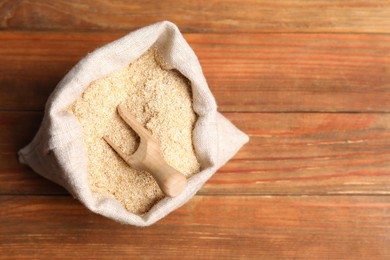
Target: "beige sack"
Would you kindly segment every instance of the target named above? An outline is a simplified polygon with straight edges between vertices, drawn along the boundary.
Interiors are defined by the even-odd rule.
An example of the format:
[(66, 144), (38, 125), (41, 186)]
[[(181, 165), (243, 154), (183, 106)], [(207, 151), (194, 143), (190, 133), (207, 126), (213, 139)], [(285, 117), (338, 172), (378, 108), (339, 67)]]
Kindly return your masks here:
[[(81, 60), (59, 83), (47, 101), (43, 121), (38, 132), (31, 143), (19, 151), (19, 161), (28, 165), (44, 177), (64, 187), (76, 198), (92, 211), (122, 223), (140, 226), (148, 226), (159, 220), (191, 199), (204, 183), (248, 141), (248, 137), (217, 112), (217, 108), (214, 98), (209, 89), (196, 56), (175, 25), (169, 22), (160, 22), (133, 32), (120, 39), (106, 45), (94, 51)], [(174, 198), (164, 198), (156, 204), (146, 213), (142, 215), (137, 215), (128, 211), (116, 200), (112, 197), (91, 192), (88, 182), (87, 161), (86, 150), (83, 143), (82, 128), (73, 114), (65, 110), (83, 93), (86, 87), (93, 81), (106, 76), (121, 69), (135, 60), (148, 50), (152, 46), (156, 47), (168, 65), (168, 69), (175, 68), (191, 81), (193, 97), (193, 108), (198, 116), (193, 133), (193, 144), (202, 170), (188, 179), (188, 186), (182, 194)]]

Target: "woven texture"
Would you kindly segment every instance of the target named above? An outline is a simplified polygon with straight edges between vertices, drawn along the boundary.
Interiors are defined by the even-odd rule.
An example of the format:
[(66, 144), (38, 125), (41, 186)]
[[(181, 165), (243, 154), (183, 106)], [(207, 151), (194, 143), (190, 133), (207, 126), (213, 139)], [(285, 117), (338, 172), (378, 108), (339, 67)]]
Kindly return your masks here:
[[(28, 165), (44, 177), (66, 188), (71, 194), (92, 211), (110, 218), (122, 223), (143, 226), (151, 225), (182, 205), (194, 196), (204, 183), (248, 141), (248, 136), (243, 133), (218, 112), (215, 100), (209, 89), (198, 60), (196, 56), (175, 25), (169, 22), (160, 22), (133, 32), (92, 52), (84, 58), (63, 78), (47, 101), (43, 121), (38, 132), (31, 143), (19, 151), (19, 158), (20, 162)], [(66, 110), (83, 92), (86, 87), (93, 81), (106, 76), (121, 69), (142, 55), (152, 46), (157, 48), (170, 69), (178, 69), (191, 83), (193, 98), (193, 109), (199, 115), (193, 131), (193, 142), (197, 157), (201, 165), (201, 171), (190, 178), (184, 193), (174, 198), (164, 198), (152, 207), (146, 214), (138, 215), (129, 212), (116, 200), (112, 197), (91, 192), (88, 183), (87, 158), (82, 135), (82, 128), (75, 117)]]

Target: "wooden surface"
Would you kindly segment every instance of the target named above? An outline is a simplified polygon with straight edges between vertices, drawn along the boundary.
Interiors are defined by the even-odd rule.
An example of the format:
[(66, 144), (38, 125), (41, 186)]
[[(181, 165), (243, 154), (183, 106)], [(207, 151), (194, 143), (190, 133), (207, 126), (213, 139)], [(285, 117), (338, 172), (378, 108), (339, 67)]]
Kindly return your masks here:
[[(252, 1), (157, 1), (9, 1), (0, 2), (0, 258), (84, 258), (216, 259), (390, 259), (390, 1)], [(90, 212), (60, 187), (40, 177), (30, 169), (17, 163), (16, 152), (31, 140), (39, 126), (45, 102), (57, 83), (74, 64), (88, 52), (123, 35), (132, 30), (160, 20), (170, 20), (178, 24), (185, 37), (198, 55), (210, 87), (216, 98), (221, 112), (241, 129), (250, 135), (251, 140), (237, 155), (214, 175), (191, 201), (153, 226), (143, 229), (121, 225)]]
[(139, 228), (123, 226), (87, 211), (81, 204), (68, 196), (0, 196), (0, 213), (1, 227), (0, 240), (3, 249), (2, 254), (18, 258), (26, 258), (37, 257), (49, 259), (54, 257), (71, 259), (76, 258), (90, 259), (98, 258), (111, 259), (114, 255), (145, 259), (165, 259), (169, 258), (186, 259), (225, 259), (230, 258), (253, 259), (294, 259), (298, 258), (315, 259), (321, 258), (328, 259), (357, 259), (369, 256), (373, 259), (379, 259), (390, 254), (390, 227), (389, 223), (390, 203), (386, 196), (340, 196), (336, 197), (324, 196), (295, 197), (281, 196), (203, 196), (199, 195), (156, 225), (146, 228)]
[(360, 0), (354, 1), (332, 0), (312, 0), (308, 1), (294, 0), (247, 0), (237, 1), (203, 0), (183, 1), (177, 0), (155, 1), (133, 0), (134, 1), (76, 0), (69, 1), (57, 0), (20, 1), (2, 0), (0, 6), (0, 27), (7, 29), (30, 30), (52, 30), (69, 31), (80, 30), (85, 31), (132, 30), (162, 20), (169, 20), (176, 23), (181, 27), (183, 32), (193, 32), (206, 33), (210, 32), (223, 33), (237, 32), (241, 33), (276, 32), (322, 32), (387, 33), (390, 26), (390, 1), (374, 1)]
[[(188, 34), (184, 35), (199, 57), (203, 70), (221, 111), (242, 112), (330, 111), (335, 112), (358, 112), (365, 111), (386, 112), (390, 111), (390, 35), (343, 34), (268, 34), (243, 34), (238, 37), (234, 34)], [(96, 32), (12, 32), (2, 32), (2, 40), (0, 44), (0, 59), (1, 87), (5, 89), (0, 94), (0, 109), (25, 110), (42, 110), (48, 96), (65, 73), (85, 54), (101, 45), (124, 35), (126, 33)]]

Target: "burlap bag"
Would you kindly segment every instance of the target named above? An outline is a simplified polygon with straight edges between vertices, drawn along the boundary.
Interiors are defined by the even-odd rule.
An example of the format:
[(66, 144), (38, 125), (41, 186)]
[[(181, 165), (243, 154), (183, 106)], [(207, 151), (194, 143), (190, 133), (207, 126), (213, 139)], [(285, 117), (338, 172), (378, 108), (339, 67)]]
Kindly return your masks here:
[[(90, 53), (77, 64), (59, 83), (47, 101), (43, 121), (39, 130), (31, 143), (19, 151), (19, 160), (44, 177), (66, 188), (71, 194), (92, 211), (122, 223), (143, 226), (151, 225), (182, 205), (194, 196), (204, 183), (248, 141), (248, 137), (228, 121), (225, 117), (218, 113), (216, 103), (212, 94), (209, 89), (196, 56), (175, 25), (169, 22), (160, 22), (133, 32)], [(88, 183), (87, 158), (82, 135), (82, 128), (75, 117), (66, 110), (82, 93), (91, 82), (121, 69), (139, 57), (151, 47), (155, 46), (168, 64), (168, 68), (175, 68), (191, 81), (193, 97), (193, 108), (198, 116), (193, 133), (193, 143), (202, 171), (191, 177), (185, 190), (182, 194), (174, 198), (165, 198), (155, 204), (146, 214), (138, 215), (129, 212), (114, 198), (91, 192)]]

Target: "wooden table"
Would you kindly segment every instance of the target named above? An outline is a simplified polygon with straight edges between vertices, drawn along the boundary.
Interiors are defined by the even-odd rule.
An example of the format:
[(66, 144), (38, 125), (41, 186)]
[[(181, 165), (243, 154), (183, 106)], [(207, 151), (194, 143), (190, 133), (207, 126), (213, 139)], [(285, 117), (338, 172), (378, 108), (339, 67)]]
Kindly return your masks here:
[[(215, 259), (281, 259), (285, 258), (332, 259), (390, 259), (390, 1), (364, 1), (318, 0), (302, 1), (219, 1), (215, 0), (177, 1), (77, 1), (41, 0), (37, 1), (0, 1), (0, 258), (86, 258)], [(202, 188), (190, 202), (150, 228), (141, 228), (122, 225), (90, 212), (60, 187), (40, 177), (30, 169), (17, 163), (16, 151), (31, 140), (40, 123), (46, 99), (64, 74), (86, 53), (135, 29), (162, 20), (169, 20), (177, 24), (199, 57), (211, 89), (217, 100), (220, 111), (251, 137), (250, 142)]]

